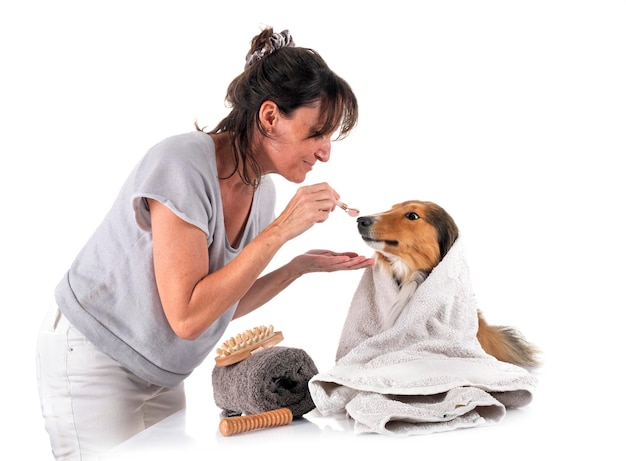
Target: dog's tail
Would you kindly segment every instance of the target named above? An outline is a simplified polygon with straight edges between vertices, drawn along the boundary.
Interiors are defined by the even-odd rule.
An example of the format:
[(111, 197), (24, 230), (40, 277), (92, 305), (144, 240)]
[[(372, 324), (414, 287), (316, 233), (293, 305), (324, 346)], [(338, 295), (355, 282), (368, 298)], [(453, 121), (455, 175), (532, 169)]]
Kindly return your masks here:
[(535, 367), (539, 365), (539, 361), (538, 356), (540, 352), (536, 346), (528, 342), (519, 331), (513, 328), (504, 326), (492, 326), (487, 323), (480, 312), (478, 314), (478, 327), (477, 338), (485, 352), (499, 360), (527, 368)]

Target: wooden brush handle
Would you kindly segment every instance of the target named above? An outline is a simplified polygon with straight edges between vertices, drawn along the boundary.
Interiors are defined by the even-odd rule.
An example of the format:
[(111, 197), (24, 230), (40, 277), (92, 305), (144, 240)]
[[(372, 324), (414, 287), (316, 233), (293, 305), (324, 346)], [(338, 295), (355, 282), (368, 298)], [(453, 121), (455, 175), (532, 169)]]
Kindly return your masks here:
[(293, 419), (293, 414), (289, 408), (282, 408), (257, 414), (225, 418), (220, 421), (219, 428), (221, 435), (228, 436), (261, 428), (266, 428), (290, 424)]

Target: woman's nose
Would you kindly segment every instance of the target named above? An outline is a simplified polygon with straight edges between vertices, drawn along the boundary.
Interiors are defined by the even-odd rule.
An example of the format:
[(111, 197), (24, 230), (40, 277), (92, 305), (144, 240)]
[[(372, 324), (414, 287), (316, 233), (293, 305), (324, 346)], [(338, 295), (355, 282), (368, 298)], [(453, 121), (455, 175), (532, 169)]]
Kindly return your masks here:
[(329, 160), (331, 151), (330, 140), (325, 140), (321, 146), (318, 149), (315, 154), (316, 158), (320, 161), (322, 162), (326, 162)]

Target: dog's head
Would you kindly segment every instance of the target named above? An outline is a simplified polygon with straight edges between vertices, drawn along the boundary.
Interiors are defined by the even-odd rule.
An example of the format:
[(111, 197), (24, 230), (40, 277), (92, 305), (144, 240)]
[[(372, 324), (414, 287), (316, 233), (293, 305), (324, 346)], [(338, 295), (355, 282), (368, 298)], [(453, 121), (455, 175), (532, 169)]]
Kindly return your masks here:
[(394, 205), (390, 210), (373, 215), (358, 217), (357, 222), (358, 229), (364, 241), (371, 247), (377, 251), (377, 259), (388, 265), (399, 284), (403, 284), (419, 273), (425, 276), (438, 264), (448, 251), (458, 236), (458, 229), (452, 218), (443, 208), (432, 202), (413, 200)]

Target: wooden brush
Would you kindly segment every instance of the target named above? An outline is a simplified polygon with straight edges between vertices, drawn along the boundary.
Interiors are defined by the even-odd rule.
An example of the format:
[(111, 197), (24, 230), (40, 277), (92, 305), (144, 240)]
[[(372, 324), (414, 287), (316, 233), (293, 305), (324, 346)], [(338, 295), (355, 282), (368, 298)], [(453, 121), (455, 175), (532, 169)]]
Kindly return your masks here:
[(237, 363), (251, 356), (255, 353), (273, 346), (284, 339), (281, 331), (275, 332), (273, 325), (261, 326), (251, 329), (232, 337), (223, 343), (221, 347), (216, 348), (217, 357), (215, 359), (217, 366), (225, 366)]

